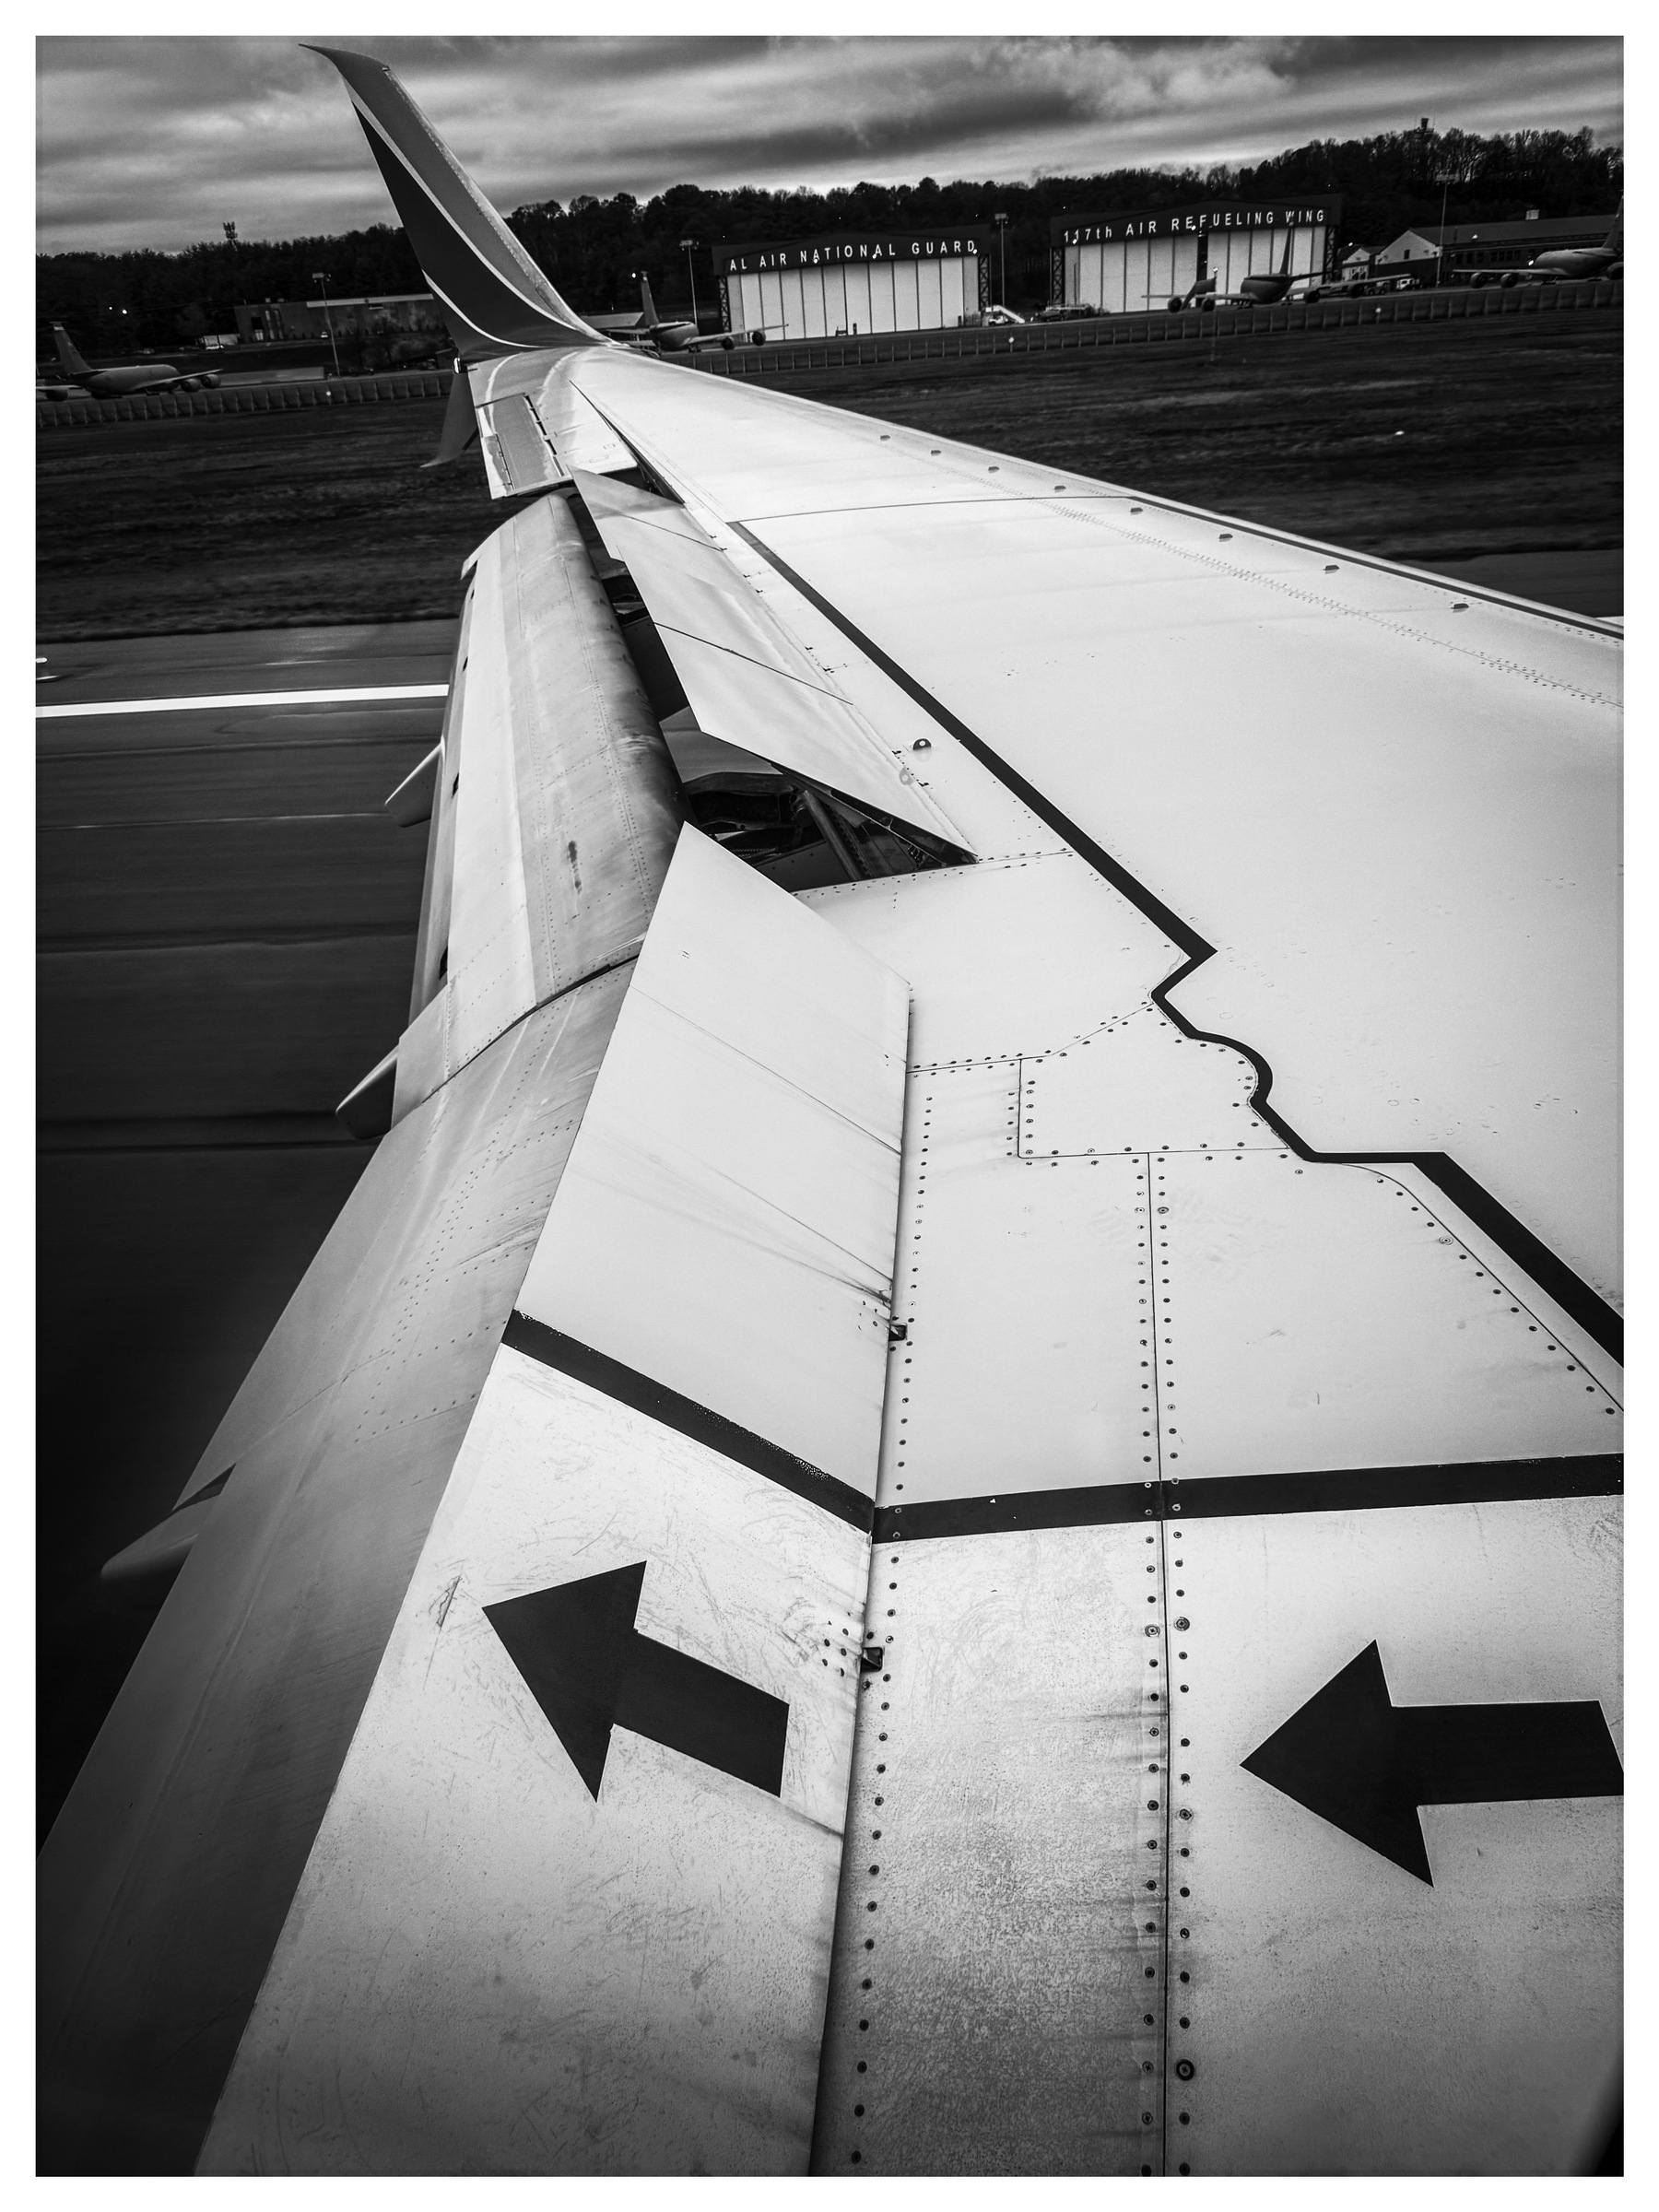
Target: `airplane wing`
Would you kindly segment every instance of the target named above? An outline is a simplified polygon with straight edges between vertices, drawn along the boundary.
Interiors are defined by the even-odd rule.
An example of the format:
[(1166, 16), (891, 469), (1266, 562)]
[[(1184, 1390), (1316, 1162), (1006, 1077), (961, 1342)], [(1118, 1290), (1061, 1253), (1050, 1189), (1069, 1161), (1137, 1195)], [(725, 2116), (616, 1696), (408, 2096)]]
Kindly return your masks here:
[(474, 333), (534, 312), (467, 371), (492, 489), (536, 492), (474, 559), (433, 798), (412, 1018), (373, 1088), (388, 1135), (153, 1547), (182, 1569), (42, 1857), (42, 2082), (49, 2127), (110, 2159), (217, 2172), (1257, 2174), (1572, 2171), (1594, 2159), (1618, 2088), (1621, 1699), (1617, 975), (1618, 630), (1156, 498), (595, 345), (512, 264), (391, 77), (347, 69), (397, 206)]

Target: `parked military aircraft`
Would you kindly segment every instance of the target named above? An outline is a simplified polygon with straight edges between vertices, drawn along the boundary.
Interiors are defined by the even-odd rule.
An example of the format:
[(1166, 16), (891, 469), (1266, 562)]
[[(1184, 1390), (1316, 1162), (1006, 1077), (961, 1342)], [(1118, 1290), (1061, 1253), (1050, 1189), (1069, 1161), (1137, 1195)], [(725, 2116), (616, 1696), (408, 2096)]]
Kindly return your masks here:
[(1205, 310), (1223, 305), (1273, 306), (1283, 301), (1298, 283), (1310, 287), (1304, 295), (1311, 303), (1319, 300), (1322, 271), (1291, 272), (1289, 266), (1295, 234), (1287, 232), (1279, 271), (1257, 271), (1242, 277), (1236, 290), (1220, 293), (1217, 275), (1197, 278), (1185, 293), (1170, 297), (1167, 303), (1170, 312), (1178, 312), (1194, 304)]
[(1401, 2174), (1568, 2172), (1594, 2160), (1618, 2079), (1620, 1765), (1617, 1004), (1619, 638), (1614, 629), (1164, 499), (620, 350), (568, 308), (379, 62), (330, 51), (463, 360), (455, 392), (510, 517), (465, 563), (462, 625), (440, 747), (388, 804), (428, 846), (408, 1023), (340, 1111), (380, 1148), (170, 1514), (109, 1571), (176, 1579), (41, 1856), (40, 2077), (48, 2160), (95, 2172)]
[(1623, 275), (1622, 200), (1607, 235), (1600, 248), (1557, 248), (1535, 256), (1530, 265), (1530, 273), (1559, 280)]
[(217, 388), (221, 381), (217, 371), (182, 373), (168, 363), (147, 364), (92, 371), (85, 361), (60, 323), (52, 325), (57, 356), (74, 383), (48, 384), (41, 388), (44, 396), (56, 400), (66, 399), (76, 389), (93, 397), (115, 397), (171, 390), (188, 391)]
[(684, 352), (716, 347), (731, 351), (736, 342), (731, 333), (701, 335), (694, 322), (660, 320), (655, 309), (648, 276), (641, 274), (641, 290), (644, 324), (640, 335), (654, 344), (660, 352)]

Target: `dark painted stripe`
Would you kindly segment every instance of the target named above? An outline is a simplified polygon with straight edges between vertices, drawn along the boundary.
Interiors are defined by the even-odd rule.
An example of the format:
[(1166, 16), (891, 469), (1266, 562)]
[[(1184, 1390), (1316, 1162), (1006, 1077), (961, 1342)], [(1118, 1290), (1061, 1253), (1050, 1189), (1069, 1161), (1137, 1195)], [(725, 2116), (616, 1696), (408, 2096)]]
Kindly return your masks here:
[(1413, 1155), (1413, 1164), (1453, 1202), (1483, 1232), (1527, 1270), (1536, 1283), (1602, 1347), (1624, 1365), (1623, 1317), (1447, 1153)]
[(1152, 1000), (1185, 1037), (1233, 1049), (1250, 1063), (1258, 1079), (1252, 1108), (1299, 1157), (1317, 1164), (1411, 1164), (1429, 1177), (1608, 1354), (1623, 1364), (1623, 1317), (1446, 1153), (1324, 1152), (1311, 1147), (1270, 1103), (1273, 1072), (1262, 1053), (1238, 1040), (1197, 1028), (1170, 1002), (1169, 994), (1215, 953), (1215, 948), (990, 747), (762, 540), (739, 522), (729, 524), (865, 655), (1187, 955), (1185, 964), (1151, 992)]
[(1305, 1512), (1410, 1509), (1450, 1504), (1623, 1494), (1623, 1454), (1608, 1453), (1529, 1460), (1492, 1461), (1133, 1483), (946, 1500), (878, 1510), (873, 1532), (877, 1543), (1040, 1529), (1106, 1525), (1143, 1520), (1250, 1517)]
[(1166, 1512), (1183, 1519), (1320, 1512), (1414, 1508), (1448, 1504), (1623, 1494), (1623, 1454), (1605, 1453), (1531, 1460), (1494, 1461), (1208, 1478), (1163, 1484)]
[(1157, 1484), (1137, 1482), (971, 1498), (959, 1498), (879, 1509), (875, 1516), (874, 1539), (877, 1543), (1040, 1529), (1104, 1525), (1159, 1517)]
[(514, 1310), (501, 1336), (503, 1344), (570, 1376), (710, 1448), (854, 1526), (868, 1532), (874, 1517), (873, 1504), (853, 1488), (735, 1422), (575, 1339)]
[(729, 525), (877, 666), (1119, 891), (1152, 921), (1195, 962), (1210, 957), (1215, 949), (986, 744), (741, 522)]

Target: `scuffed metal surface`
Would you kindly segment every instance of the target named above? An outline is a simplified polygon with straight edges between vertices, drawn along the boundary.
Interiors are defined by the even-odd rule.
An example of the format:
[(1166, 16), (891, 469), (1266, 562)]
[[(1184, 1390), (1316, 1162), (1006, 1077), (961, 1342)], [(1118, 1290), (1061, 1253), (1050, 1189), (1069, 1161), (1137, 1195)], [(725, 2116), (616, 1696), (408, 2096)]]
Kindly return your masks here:
[(1161, 1804), (1169, 1710), (1146, 1665), (1154, 1543), (1135, 1525), (883, 1547), (873, 1554), (870, 1629), (885, 1641), (885, 1666), (863, 1682), (814, 2160), (818, 2174), (1135, 2174), (1161, 2160), (1165, 1874)]
[[(868, 1543), (863, 1533), (571, 1379), (502, 1350), (411, 1588), (204, 2153), (203, 2172), (735, 2174), (805, 2171), (827, 1980)], [(487, 1603), (642, 1559), (647, 1561), (639, 1629), (788, 1702), (789, 1732), (781, 1798), (618, 1728), (594, 1799), (483, 1616)]]
[[(901, 980), (695, 830), (687, 829), (519, 1301), (534, 1334), (500, 1349), (298, 1893), (203, 2159), (205, 2171), (790, 2172), (806, 2165), (853, 1726), (890, 1303), (908, 996)], [(781, 1795), (615, 1725), (594, 1789), (509, 1656), (484, 1607), (643, 1565), (637, 1630), (788, 1705)], [(682, 1396), (679, 1428), (513, 1348), (557, 1335)], [(686, 1424), (712, 1412), (840, 1493), (831, 1506), (737, 1462)], [(552, 1672), (567, 1697), (576, 1659), (561, 1649)]]

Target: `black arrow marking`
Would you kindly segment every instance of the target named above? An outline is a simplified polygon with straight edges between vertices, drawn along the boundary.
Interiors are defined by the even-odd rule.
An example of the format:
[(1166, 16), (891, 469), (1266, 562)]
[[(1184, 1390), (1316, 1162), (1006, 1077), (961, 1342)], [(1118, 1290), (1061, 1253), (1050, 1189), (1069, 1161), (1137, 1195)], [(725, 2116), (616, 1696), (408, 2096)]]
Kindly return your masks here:
[(485, 1613), (595, 1801), (599, 1794), (613, 1724), (626, 1727), (655, 1742), (780, 1797), (789, 1711), (788, 1703), (642, 1634), (633, 1627), (646, 1565), (642, 1562), (485, 1606)]
[(1391, 1701), (1378, 1646), (1374, 1641), (1241, 1763), (1244, 1769), (1432, 1887), (1418, 1807), (1427, 1805), (1522, 1801), (1623, 1794), (1623, 1771), (1600, 1705), (1596, 1700), (1433, 1707), (1395, 1707)]

